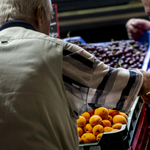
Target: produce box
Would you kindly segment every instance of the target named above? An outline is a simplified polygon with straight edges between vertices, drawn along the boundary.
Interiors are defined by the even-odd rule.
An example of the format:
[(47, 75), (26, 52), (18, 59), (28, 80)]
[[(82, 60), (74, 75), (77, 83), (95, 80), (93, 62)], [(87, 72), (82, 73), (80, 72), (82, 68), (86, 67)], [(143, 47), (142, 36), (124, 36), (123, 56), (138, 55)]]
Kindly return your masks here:
[[(127, 124), (123, 125), (121, 129), (117, 131), (113, 132), (104, 132), (102, 136), (99, 141), (92, 143), (83, 144), (79, 144), (79, 149), (82, 150), (105, 150), (114, 149), (112, 148), (119, 150), (126, 150), (130, 148), (134, 139), (134, 134), (135, 134), (141, 112), (144, 104), (140, 97), (137, 97), (128, 115)], [(150, 66), (150, 49), (149, 47), (150, 31), (148, 31), (141, 37), (136, 41), (127, 40), (106, 42), (100, 43), (94, 43), (88, 44), (80, 37), (66, 38), (65, 41), (73, 43), (78, 45), (82, 47), (93, 54), (99, 59), (100, 59), (98, 55), (94, 53), (97, 48), (97, 47), (101, 48), (101, 46), (107, 45), (106, 47), (111, 44), (113, 43), (117, 45), (121, 43), (122, 45), (122, 42), (127, 43), (126, 45), (134, 43), (134, 46), (131, 46), (136, 49), (135, 54), (138, 56), (134, 63), (135, 65), (142, 58), (141, 62), (140, 62), (139, 66), (132, 66), (132, 61), (131, 64), (129, 60), (128, 65), (129, 66), (124, 66), (124, 64), (121, 64), (121, 60), (116, 60), (119, 62), (116, 67), (133, 68), (139, 68), (145, 70), (147, 70)], [(133, 54), (134, 53), (130, 54), (131, 60), (137, 57), (132, 58)], [(126, 51), (126, 55), (127, 57), (129, 52), (130, 53), (130, 49), (127, 53)], [(106, 64), (106, 58), (102, 59)], [(107, 51), (103, 51), (104, 54)], [(108, 65), (110, 65), (111, 66), (112, 65), (108, 63)], [(144, 48), (143, 46), (139, 45), (144, 45)], [(128, 47), (125, 48), (128, 49)]]
[(73, 42), (77, 42), (78, 41), (83, 44), (88, 44), (79, 36), (75, 36), (77, 37), (65, 38), (63, 39), (64, 41), (72, 43)]
[(148, 129), (147, 116), (146, 112), (146, 108), (144, 104), (143, 104), (139, 119), (136, 129), (137, 129), (135, 133), (134, 132), (134, 137), (132, 143), (132, 145), (131, 145), (129, 150), (146, 150), (146, 149), (148, 150), (148, 146), (150, 134), (150, 131)]
[[(88, 44), (84, 42), (82, 42), (82, 38), (80, 37), (72, 37), (74, 38), (70, 38), (64, 39), (65, 41), (73, 43), (78, 45), (97, 57), (100, 61), (102, 61), (110, 66), (115, 68), (120, 67), (128, 69), (129, 68), (137, 68), (141, 69), (143, 65), (148, 63), (144, 62), (144, 59), (146, 55), (148, 47), (148, 42), (145, 42), (145, 43), (133, 40), (127, 40), (115, 41), (99, 43), (92, 43)], [(147, 59), (146, 60), (147, 62)]]
[(142, 108), (143, 102), (138, 96), (134, 103), (129, 114), (128, 115), (127, 123), (126, 125), (122, 125), (122, 128), (120, 130), (113, 132), (104, 132), (101, 138), (98, 142), (85, 144), (79, 144), (79, 150), (111, 150), (109, 149), (125, 150), (129, 149), (132, 142), (134, 133), (135, 133), (136, 127), (138, 123), (139, 118)]
[[(148, 43), (147, 49), (148, 47), (147, 52), (147, 54), (146, 54), (143, 64), (142, 69), (146, 71), (147, 70), (150, 68), (150, 47)], [(140, 41), (142, 43), (146, 43), (144, 42), (150, 43), (150, 31), (146, 31), (148, 32), (144, 32), (146, 33), (137, 40)]]

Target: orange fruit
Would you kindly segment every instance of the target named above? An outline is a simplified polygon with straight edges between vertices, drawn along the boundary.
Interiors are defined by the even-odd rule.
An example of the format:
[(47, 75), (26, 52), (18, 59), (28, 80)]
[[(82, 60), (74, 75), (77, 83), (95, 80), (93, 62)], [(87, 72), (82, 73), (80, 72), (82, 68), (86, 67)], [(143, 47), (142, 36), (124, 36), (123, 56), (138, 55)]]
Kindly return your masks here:
[(108, 115), (108, 120), (112, 123), (113, 123), (113, 119), (112, 116)]
[(82, 128), (80, 127), (78, 127), (78, 133), (80, 138), (83, 134), (84, 133)]
[(85, 143), (92, 143), (96, 141), (96, 138), (94, 134), (92, 133), (84, 133), (81, 137), (81, 138), (84, 144)]
[(77, 123), (78, 127), (82, 127), (86, 124), (86, 120), (85, 117), (81, 116), (79, 116), (78, 120), (77, 118)]
[(95, 108), (94, 115), (98, 115), (103, 119), (108, 119), (108, 115), (109, 115), (108, 109), (104, 107), (100, 107), (96, 109)]
[(96, 136), (96, 140), (99, 141), (103, 134), (104, 133), (100, 133)]
[(90, 123), (87, 123), (83, 128), (84, 132), (87, 133), (92, 133), (92, 127)]
[(122, 126), (122, 124), (121, 123), (117, 123), (112, 126), (113, 129), (117, 129), (120, 130)]
[(89, 122), (92, 126), (94, 126), (98, 124), (101, 124), (102, 122), (102, 118), (101, 117), (97, 115), (94, 115), (90, 117)]
[(116, 124), (116, 123), (127, 124), (126, 118), (121, 115), (115, 115), (113, 118), (113, 123)]
[(85, 111), (82, 115), (81, 113), (81, 116), (85, 117), (86, 121), (88, 122), (90, 117), (90, 113), (86, 112)]
[(109, 115), (113, 117), (114, 116), (119, 114), (119, 111), (117, 110), (108, 109), (109, 113)]
[(127, 121), (128, 117), (125, 113), (121, 112), (118, 113), (126, 118)]
[(94, 115), (94, 110), (90, 110), (92, 111), (88, 111), (88, 112), (90, 115), (90, 116)]
[(110, 132), (114, 129), (112, 127), (104, 127), (104, 132)]
[(82, 138), (80, 136), (79, 138), (79, 142), (81, 145), (82, 141)]
[(111, 122), (108, 120), (102, 120), (102, 126), (105, 127), (111, 127)]
[(118, 129), (114, 129), (110, 132), (114, 132), (119, 130)]
[(103, 133), (104, 130), (102, 125), (98, 124), (99, 125), (95, 125), (93, 128), (93, 133), (94, 135), (98, 135), (99, 133)]

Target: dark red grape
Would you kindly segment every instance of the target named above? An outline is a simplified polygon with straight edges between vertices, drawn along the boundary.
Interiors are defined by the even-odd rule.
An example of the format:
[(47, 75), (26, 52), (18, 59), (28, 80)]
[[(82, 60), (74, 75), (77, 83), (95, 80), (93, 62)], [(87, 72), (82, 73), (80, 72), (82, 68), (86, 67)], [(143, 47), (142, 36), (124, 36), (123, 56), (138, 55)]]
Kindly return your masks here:
[(128, 69), (128, 64), (123, 64), (123, 66), (122, 67), (126, 69)]
[(80, 46), (85, 49), (96, 57), (101, 61), (105, 61), (103, 62), (109, 65), (109, 66), (117, 68), (118, 67), (122, 67), (127, 69), (132, 68), (141, 68), (144, 61), (145, 55), (146, 57), (147, 48), (146, 46), (134, 40), (126, 40), (110, 42), (102, 45), (97, 46), (90, 44), (83, 44), (79, 41), (78, 40), (74, 41), (72, 40), (71, 42)]

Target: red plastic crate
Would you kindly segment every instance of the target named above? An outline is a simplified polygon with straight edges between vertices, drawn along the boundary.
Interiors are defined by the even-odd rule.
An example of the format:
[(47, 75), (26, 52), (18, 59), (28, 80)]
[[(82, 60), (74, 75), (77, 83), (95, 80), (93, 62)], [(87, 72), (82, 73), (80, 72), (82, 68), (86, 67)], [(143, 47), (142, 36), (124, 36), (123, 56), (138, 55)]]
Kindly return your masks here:
[(147, 118), (145, 104), (144, 102), (143, 104), (140, 116), (139, 121), (137, 125), (136, 130), (133, 141), (131, 145), (129, 150), (146, 150), (147, 148), (148, 143), (149, 141), (150, 133), (148, 129)]

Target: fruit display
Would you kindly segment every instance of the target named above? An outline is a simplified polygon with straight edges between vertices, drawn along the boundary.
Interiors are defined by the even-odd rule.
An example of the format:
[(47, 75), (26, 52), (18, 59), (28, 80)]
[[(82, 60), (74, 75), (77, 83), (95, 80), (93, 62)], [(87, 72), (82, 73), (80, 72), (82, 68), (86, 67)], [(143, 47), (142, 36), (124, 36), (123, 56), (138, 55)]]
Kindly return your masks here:
[[(81, 114), (77, 120), (78, 127), (79, 141), (79, 147), (83, 147), (86, 148), (100, 145), (102, 149), (108, 148), (112, 148), (116, 149), (116, 145), (119, 150), (121, 149), (124, 150), (128, 149), (131, 145), (136, 129), (141, 110), (143, 105), (143, 102), (138, 96), (131, 110), (128, 115), (124, 113), (117, 110), (108, 109), (104, 107), (100, 107), (94, 110), (89, 111)], [(117, 68), (120, 67), (127, 69), (134, 68), (138, 68), (140, 69), (144, 66), (142, 65), (147, 63), (147, 56), (145, 60), (145, 55), (149, 54), (148, 43), (144, 43), (144, 44), (134, 40), (130, 40), (114, 41), (102, 43), (95, 43), (88, 44), (83, 40), (79, 36), (74, 38), (66, 38), (65, 41), (75, 44), (81, 47), (93, 55), (98, 59), (111, 67)]]
[(127, 69), (133, 68), (137, 68), (141, 69), (146, 55), (147, 49), (147, 43), (143, 44), (137, 41), (133, 40), (128, 40), (116, 41), (108, 42), (101, 44), (97, 45), (95, 44), (83, 44), (78, 40), (71, 40), (70, 42), (75, 44), (83, 48), (92, 54), (96, 57), (101, 61), (110, 66), (116, 68), (121, 67)]
[(104, 107), (100, 107), (94, 110), (89, 111), (82, 114), (81, 114), (77, 120), (78, 129), (79, 139), (79, 143), (91, 143), (96, 142), (100, 140), (103, 134), (103, 133), (108, 132), (115, 132), (121, 129), (123, 124), (125, 124), (126, 126), (127, 122), (128, 116), (124, 113), (117, 110), (108, 109)]

